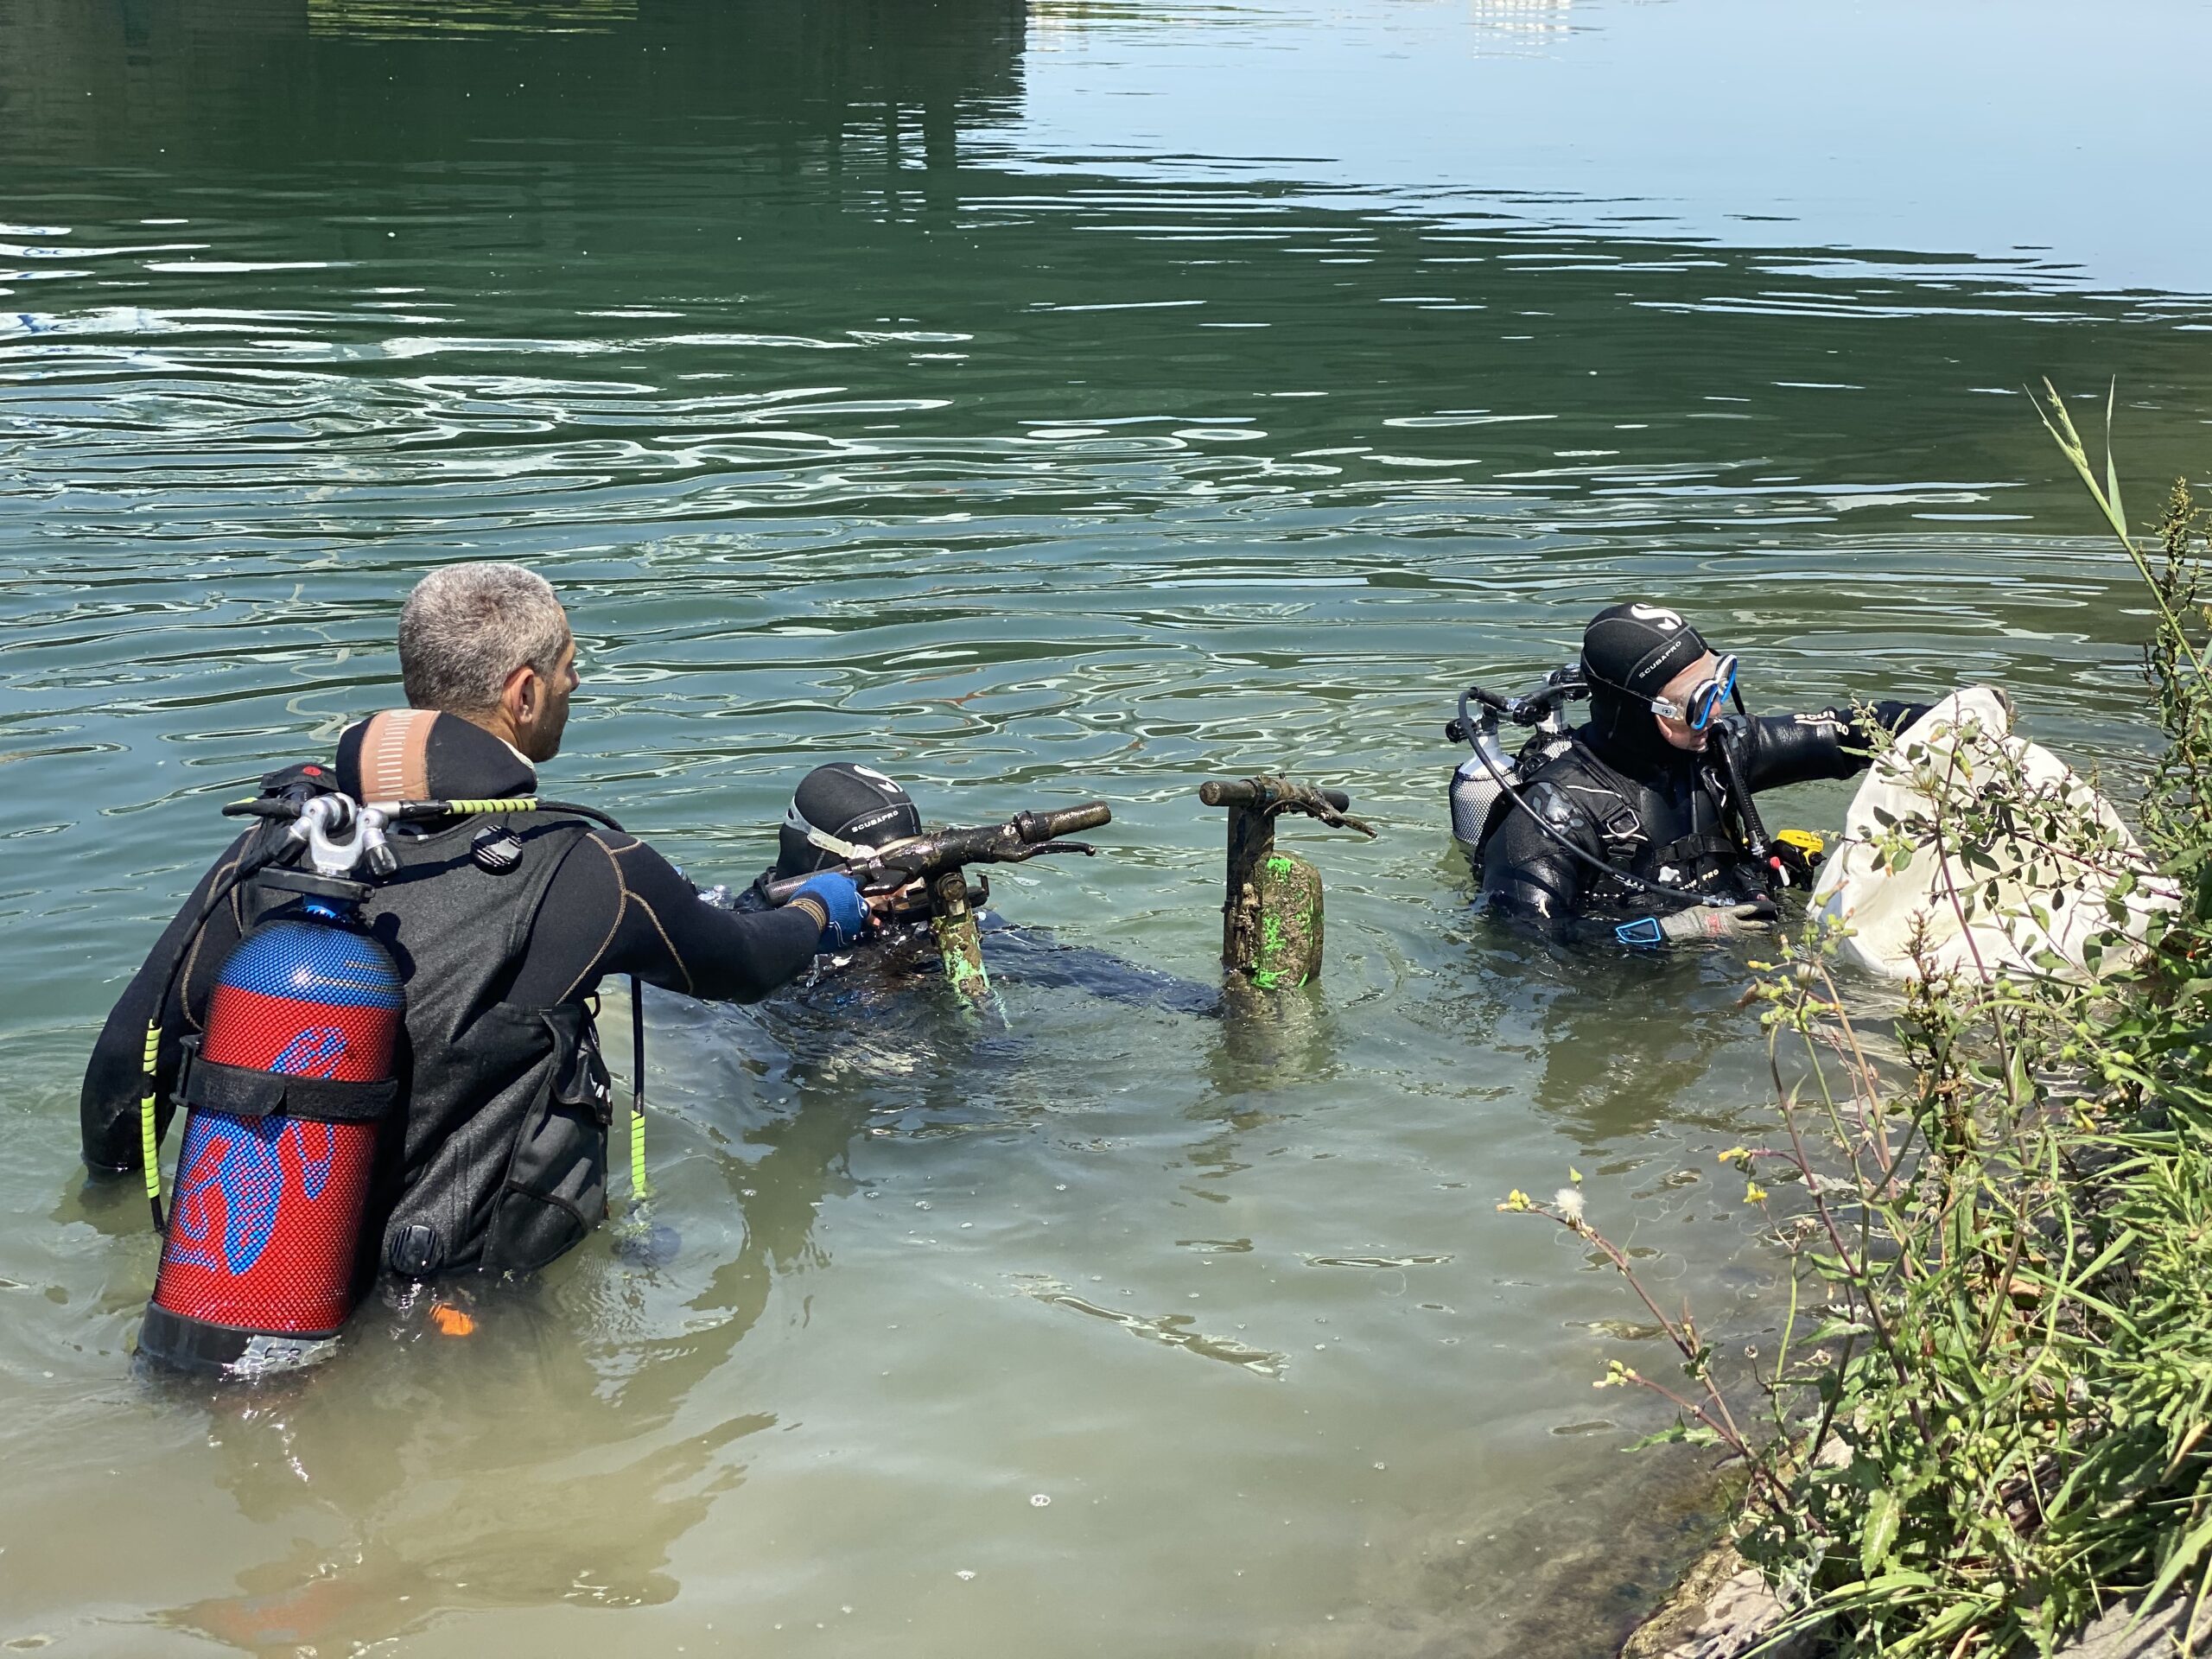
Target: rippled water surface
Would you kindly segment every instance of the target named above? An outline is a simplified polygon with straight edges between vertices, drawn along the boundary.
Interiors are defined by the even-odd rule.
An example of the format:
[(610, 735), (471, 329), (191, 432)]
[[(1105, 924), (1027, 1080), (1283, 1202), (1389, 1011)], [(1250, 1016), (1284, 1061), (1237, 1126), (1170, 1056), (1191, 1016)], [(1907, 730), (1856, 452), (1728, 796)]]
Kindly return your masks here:
[[(1765, 707), (2004, 680), (2040, 737), (2125, 778), (2143, 746), (2138, 606), (2019, 394), (2037, 374), (2099, 399), (2110, 376), (2137, 495), (2200, 461), (2211, 372), (2186, 76), (2209, 42), (2202, 5), (2122, 6), (2089, 52), (2056, 8), (1870, 3), (1826, 22), (1729, 0), (1344, 0), (1325, 6), (984, 0), (0, 0), (0, 905), (10, 992), (1, 1008), (0, 1639), (81, 1653), (1579, 1654), (1598, 1651), (1694, 1539), (1692, 1470), (1618, 1452), (1652, 1416), (1589, 1378), (1651, 1351), (1621, 1294), (1563, 1241), (1491, 1207), (1584, 1170), (1593, 1213), (1740, 1342), (1764, 1327), (1770, 1268), (1713, 1160), (1759, 1112), (1764, 1066), (1737, 960), (1576, 961), (1472, 918), (1441, 809), (1449, 697), (1467, 677), (1534, 677), (1615, 597), (1669, 598), (1737, 650)], [(156, 1255), (137, 1198), (80, 1187), (73, 1101), (90, 1037), (161, 920), (226, 836), (213, 810), (242, 781), (395, 699), (395, 607), (423, 569), (490, 556), (531, 561), (569, 598), (587, 681), (555, 779), (715, 878), (749, 877), (799, 773), (833, 755), (874, 760), (952, 821), (1104, 797), (1109, 855), (1003, 874), (1005, 912), (1195, 982), (1215, 978), (1221, 824), (1194, 799), (1202, 777), (1282, 766), (1346, 786), (1382, 837), (1292, 832), (1328, 875), (1330, 966), (1318, 991), (1226, 1020), (1141, 1010), (1007, 971), (1003, 1022), (837, 984), (741, 1011), (654, 998), (658, 1265), (597, 1237), (535, 1286), (486, 1299), (465, 1341), (374, 1306), (335, 1365), (294, 1388), (217, 1400), (133, 1381), (127, 1357)], [(1832, 827), (1847, 791), (1821, 785), (1768, 816)]]

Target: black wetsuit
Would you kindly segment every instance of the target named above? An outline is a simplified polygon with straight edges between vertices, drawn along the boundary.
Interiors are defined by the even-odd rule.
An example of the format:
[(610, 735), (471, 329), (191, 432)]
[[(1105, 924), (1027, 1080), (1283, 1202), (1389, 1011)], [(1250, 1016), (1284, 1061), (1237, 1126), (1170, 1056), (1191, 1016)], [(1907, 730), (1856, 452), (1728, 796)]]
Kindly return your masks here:
[[(650, 983), (703, 998), (756, 1001), (804, 969), (814, 957), (820, 931), (805, 910), (737, 915), (700, 903), (695, 887), (658, 854), (634, 838), (579, 819), (531, 813), (497, 820), (522, 826), (529, 858), (505, 891), (462, 906), (440, 895), (491, 880), (470, 862), (467, 820), (391, 830), (404, 869), (377, 894), (393, 906), (410, 990), (410, 1101), (405, 1143), (380, 1201), (405, 1222), (413, 1206), (434, 1211), (435, 1249), (388, 1240), (389, 1267), (409, 1273), (477, 1264), (536, 1265), (497, 1259), (495, 1216), (528, 1103), (502, 1116), (493, 1097), (518, 1087), (516, 1067), (560, 1067), (582, 1056), (582, 1071), (598, 1072), (581, 1123), (563, 1154), (588, 1163), (604, 1153), (604, 1089), (587, 1005), (604, 976), (634, 973)], [(87, 1065), (80, 1101), (83, 1160), (95, 1175), (138, 1168), (142, 1043), (152, 1003), (210, 889), (266, 830), (239, 838), (200, 882), (112, 1009)], [(232, 946), (262, 912), (251, 885), (219, 906), (196, 941), (162, 1014), (158, 1094), (166, 1112), (187, 1036), (201, 1030), (215, 978)], [(429, 754), (430, 791), (441, 798), (513, 798), (535, 792), (535, 772), (495, 737), (451, 716), (440, 716)], [(468, 1057), (423, 1052), (442, 1011), (420, 1007), (423, 978), (451, 984), (454, 974), (473, 974), (461, 1020)], [(505, 1074), (488, 1067), (480, 1090), (463, 1075), (493, 1042), (486, 1032), (525, 1027)], [(446, 914), (477, 918), (477, 937), (454, 938)], [(570, 1193), (559, 1200), (585, 1226), (597, 1217)], [(576, 1231), (565, 1227), (529, 1242), (529, 1255)], [(342, 747), (338, 784), (359, 793)]]
[[(1742, 812), (1715, 745), (1730, 743), (1743, 787), (1752, 793), (1815, 779), (1847, 779), (1869, 765), (1866, 741), (1848, 709), (1801, 715), (1732, 717), (1719, 725), (1705, 752), (1684, 752), (1666, 743), (1646, 710), (1630, 708), (1606, 724), (1595, 721), (1573, 733), (1573, 746), (1544, 764), (1519, 791), (1529, 807), (1561, 836), (1612, 869), (1728, 901), (1751, 901), (1769, 893), (1769, 878), (1747, 851)], [(1606, 876), (1569, 853), (1507, 798), (1494, 804), (1480, 855), (1484, 893), (1497, 912), (1558, 935), (1585, 916), (1607, 922), (1680, 908), (1692, 900), (1668, 900), (1615, 875)], [(1887, 701), (1874, 706), (1875, 718), (1893, 732), (1917, 719), (1928, 706)]]

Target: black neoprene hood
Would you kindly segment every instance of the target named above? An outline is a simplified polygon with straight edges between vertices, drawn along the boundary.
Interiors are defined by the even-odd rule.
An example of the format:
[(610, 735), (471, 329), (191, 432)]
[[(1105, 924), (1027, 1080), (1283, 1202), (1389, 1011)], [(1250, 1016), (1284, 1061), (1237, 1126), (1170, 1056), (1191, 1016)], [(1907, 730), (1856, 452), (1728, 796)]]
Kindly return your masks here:
[(1586, 739), (1609, 762), (1641, 777), (1682, 764), (1688, 757), (1667, 745), (1649, 703), (1671, 680), (1704, 655), (1708, 648), (1701, 635), (1678, 612), (1662, 606), (1636, 601), (1610, 607), (1593, 618), (1586, 629), (1581, 659), (1584, 675), (1591, 687), (1591, 713)]
[(778, 878), (810, 873), (838, 861), (836, 855), (808, 840), (810, 829), (849, 843), (875, 847), (921, 833), (918, 810), (899, 783), (874, 769), (850, 762), (836, 762), (813, 769), (799, 784), (779, 835)]
[(1640, 601), (1611, 606), (1593, 618), (1585, 632), (1581, 659), (1586, 677), (1594, 683), (1648, 702), (1662, 694), (1667, 683), (1707, 652), (1705, 639), (1677, 611)]

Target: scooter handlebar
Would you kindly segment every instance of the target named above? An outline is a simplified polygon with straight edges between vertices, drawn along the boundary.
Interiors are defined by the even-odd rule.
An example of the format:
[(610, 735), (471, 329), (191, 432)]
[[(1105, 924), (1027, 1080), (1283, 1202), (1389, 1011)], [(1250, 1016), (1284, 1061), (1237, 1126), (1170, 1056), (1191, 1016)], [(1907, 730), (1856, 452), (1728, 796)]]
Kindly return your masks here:
[(1024, 842), (1041, 842), (1098, 828), (1111, 822), (1110, 806), (1103, 802), (1093, 802), (1075, 807), (1042, 813), (1022, 812), (1011, 821)]
[[(1049, 812), (1024, 812), (1001, 824), (940, 830), (870, 851), (867, 856), (826, 867), (852, 876), (866, 892), (879, 892), (972, 863), (1020, 862), (1043, 853), (1094, 852), (1089, 845), (1059, 841), (1065, 834), (1096, 828), (1111, 821), (1110, 808), (1103, 802), (1095, 802)], [(772, 905), (785, 904), (807, 877), (796, 876), (767, 882), (760, 889)]]
[[(1200, 785), (1199, 794), (1202, 803), (1209, 806), (1272, 804), (1279, 798), (1274, 791), (1252, 779), (1209, 780)], [(1338, 813), (1350, 807), (1350, 796), (1341, 790), (1324, 789), (1314, 791)]]

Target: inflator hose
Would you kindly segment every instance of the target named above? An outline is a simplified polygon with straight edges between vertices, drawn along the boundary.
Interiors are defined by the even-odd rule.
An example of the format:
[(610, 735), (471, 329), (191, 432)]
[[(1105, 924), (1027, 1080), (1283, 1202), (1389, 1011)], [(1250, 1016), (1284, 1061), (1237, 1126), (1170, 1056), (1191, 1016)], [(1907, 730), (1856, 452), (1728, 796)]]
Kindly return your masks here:
[(156, 1232), (165, 1235), (166, 1224), (161, 1194), (156, 1109), (160, 1039), (166, 1006), (204, 928), (219, 906), (244, 884), (278, 861), (285, 850), (284, 840), (277, 838), (273, 847), (256, 858), (251, 852), (242, 854), (228, 877), (214, 884), (206, 901), (182, 937), (149, 1012), (143, 1062), (144, 1087), (141, 1103), (142, 1155), (146, 1192)]

